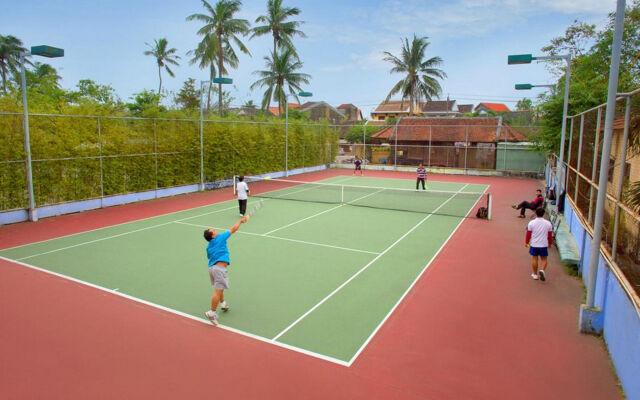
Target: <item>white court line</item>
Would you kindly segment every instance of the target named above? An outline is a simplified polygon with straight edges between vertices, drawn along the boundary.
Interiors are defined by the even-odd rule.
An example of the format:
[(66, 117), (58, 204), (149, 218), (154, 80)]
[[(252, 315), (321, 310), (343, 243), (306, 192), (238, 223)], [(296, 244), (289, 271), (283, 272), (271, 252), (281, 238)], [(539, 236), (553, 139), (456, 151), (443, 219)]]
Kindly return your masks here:
[[(83, 231), (48, 239), (27, 243), (20, 245), (0, 249), (2, 251), (12, 250), (18, 248), (51, 241), (69, 237), (97, 231), (124, 225), (143, 221), (151, 219), (164, 217), (169, 215), (183, 213), (201, 208), (209, 207), (234, 201), (236, 200), (227, 200), (216, 203), (208, 204), (187, 209), (175, 211), (144, 218), (139, 219), (102, 227)], [(339, 181), (352, 178), (353, 177), (347, 177), (336, 180)], [(182, 221), (192, 217), (181, 219)], [(308, 183), (314, 183), (313, 181)]]
[[(348, 362), (348, 366), (351, 366), (352, 364), (384, 324), (410, 291), (424, 273), (442, 250), (461, 225), (465, 220), (465, 218), (461, 218), (460, 222), (443, 243), (437, 251), (426, 264), (422, 270), (387, 314), (373, 331)], [(482, 197), (479, 197), (476, 201), (470, 208), (470, 210), (467, 215), (474, 209)], [(487, 193), (488, 187), (487, 185), (483, 193)]]
[[(232, 209), (233, 209), (237, 206), (233, 206), (222, 209), (187, 217), (176, 220), (163, 223), (114, 235), (77, 244), (52, 250), (19, 258), (18, 260), (23, 260), (60, 251), (76, 247), (101, 241), (118, 237), (142, 231), (167, 225), (175, 222), (188, 220)], [(82, 233), (91, 232), (89, 231), (85, 231), (74, 234), (68, 235), (67, 236), (72, 236)], [(141, 220), (126, 222), (128, 223), (142, 221), (146, 219), (141, 219)], [(299, 191), (309, 190), (311, 188), (306, 188)], [(180, 212), (185, 212), (192, 209), (179, 211)], [(164, 214), (166, 215), (173, 214), (178, 212)], [(111, 226), (116, 226), (126, 224), (126, 223)], [(159, 217), (159, 216), (147, 218), (147, 219)], [(49, 241), (53, 239), (49, 239), (41, 242)], [(2, 249), (1, 251), (10, 250), (8, 249)], [(27, 245), (12, 247), (15, 248)], [(55, 239), (67, 237), (63, 236)], [(219, 205), (223, 203), (215, 203)], [(106, 228), (98, 228), (97, 230)], [(201, 207), (191, 208), (194, 209)]]
[(438, 210), (454, 198), (456, 194), (460, 193), (468, 184), (460, 189), (452, 196), (435, 209), (432, 214), (429, 214), (382, 252), (352, 276), (319, 302), (301, 316), (291, 324), (272, 339), (274, 342), (285, 333), (288, 331), (330, 298), (375, 262), (394, 247), (402, 240), (421, 225), (425, 221), (435, 214)]
[[(211, 325), (209, 321), (203, 318), (199, 318), (190, 314), (173, 309), (126, 294), (110, 289), (71, 277), (25, 263), (0, 256), (0, 260), (2, 260), (19, 265), (84, 285), (118, 296), (177, 315), (196, 321), (209, 326)], [(327, 361), (344, 366), (348, 366), (347, 362), (328, 356), (324, 355), (283, 343), (273, 343), (270, 339), (224, 325), (219, 325), (216, 329), (221, 329), (229, 331), (280, 347)]]
[(231, 209), (236, 208), (236, 206), (227, 208), (205, 213), (195, 216), (188, 217), (173, 221), (166, 222), (161, 224), (154, 225), (147, 227), (125, 232), (115, 235), (105, 237), (89, 241), (83, 242), (77, 244), (56, 249), (36, 254), (23, 257), (16, 259), (19, 261), (35, 257), (52, 253), (77, 247), (84, 245), (93, 243), (118, 237), (142, 231), (159, 227), (171, 224), (175, 222), (186, 220), (206, 215), (208, 215), (224, 211)]
[(365, 198), (371, 196), (384, 190), (385, 189), (383, 189), (376, 191), (346, 203), (343, 203), (337, 206), (310, 216), (291, 223), (273, 230), (265, 233), (264, 235), (268, 235), (279, 230), (283, 229), (302, 222), (315, 217), (334, 210), (343, 206)]
[[(356, 252), (365, 253), (374, 255), (378, 255), (378, 252), (374, 252), (363, 250), (350, 248), (331, 245), (313, 242), (304, 241), (295, 239), (281, 237), (250, 232), (238, 230), (236, 233), (269, 238), (312, 245), (349, 251)], [(176, 222), (174, 223), (185, 225), (204, 228), (211, 228), (222, 231), (226, 228), (213, 227), (202, 225), (188, 223), (182, 222)]]
[[(147, 227), (125, 232), (119, 234), (80, 243), (73, 245), (60, 248), (19, 258), (16, 260), (24, 260), (35, 257), (48, 254), (73, 248), (88, 244), (90, 244), (134, 233), (163, 226), (177, 222), (183, 221), (221, 212), (236, 208), (238, 206), (234, 206), (222, 209), (187, 217)], [(8, 249), (2, 249), (1, 251), (10, 250)], [(189, 210), (183, 210), (182, 213)], [(302, 191), (310, 188), (299, 190)], [(138, 221), (130, 221), (134, 223)], [(82, 232), (80, 233), (85, 233), (90, 231)], [(15, 247), (22, 247), (23, 245)], [(98, 229), (104, 229), (103, 227)]]

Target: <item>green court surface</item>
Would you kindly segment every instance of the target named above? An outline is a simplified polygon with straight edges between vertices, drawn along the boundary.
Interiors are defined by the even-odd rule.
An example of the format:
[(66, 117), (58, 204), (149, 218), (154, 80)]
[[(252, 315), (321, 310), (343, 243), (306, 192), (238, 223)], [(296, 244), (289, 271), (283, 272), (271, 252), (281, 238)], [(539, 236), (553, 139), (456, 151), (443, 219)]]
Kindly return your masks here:
[[(230, 289), (224, 293), (231, 310), (226, 313), (219, 312), (221, 326), (262, 340), (349, 366), (460, 224), (464, 218), (443, 215), (278, 199), (266, 199), (262, 208), (228, 242), (232, 263), (229, 268)], [(227, 229), (239, 220), (236, 200), (224, 202), (118, 225), (0, 251), (0, 256), (84, 282), (173, 311), (204, 320), (204, 313), (209, 307), (212, 290), (207, 271), (206, 243), (202, 235), (204, 228)], [(322, 182), (350, 185), (396, 188), (413, 188), (415, 181), (364, 177), (335, 177)], [(430, 207), (446, 214), (448, 209), (471, 211), (479, 197), (452, 194)], [(482, 193), (487, 186), (440, 182), (428, 182), (430, 189), (457, 191), (461, 193)], [(258, 200), (252, 197), (248, 208)], [(404, 199), (400, 197), (395, 201), (401, 205)], [(284, 193), (296, 188), (280, 189)]]

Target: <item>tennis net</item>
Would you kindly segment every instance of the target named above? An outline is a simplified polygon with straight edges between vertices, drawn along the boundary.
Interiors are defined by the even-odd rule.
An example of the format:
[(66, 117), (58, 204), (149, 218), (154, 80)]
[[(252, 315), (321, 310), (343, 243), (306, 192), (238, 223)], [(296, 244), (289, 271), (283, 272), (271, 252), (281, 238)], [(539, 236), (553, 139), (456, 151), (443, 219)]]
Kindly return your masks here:
[[(286, 179), (271, 179), (247, 176), (244, 181), (251, 184), (251, 195), (255, 197), (284, 200), (289, 200), (365, 207), (398, 211), (466, 217), (475, 216), (475, 212), (469, 213), (475, 207), (487, 207), (489, 218), (491, 214), (491, 194), (483, 192), (475, 192), (465, 191), (464, 187), (458, 191), (449, 191), (433, 190), (417, 191), (410, 189), (405, 189), (337, 184), (299, 181)], [(234, 192), (236, 187), (237, 176), (234, 180)]]

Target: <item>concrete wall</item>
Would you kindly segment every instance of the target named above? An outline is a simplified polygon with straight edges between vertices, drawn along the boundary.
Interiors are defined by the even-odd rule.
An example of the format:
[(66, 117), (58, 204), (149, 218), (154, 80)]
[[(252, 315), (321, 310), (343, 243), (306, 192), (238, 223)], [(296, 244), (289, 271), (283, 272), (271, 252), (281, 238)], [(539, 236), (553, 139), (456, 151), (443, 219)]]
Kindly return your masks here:
[[(604, 324), (602, 333), (614, 366), (628, 400), (640, 400), (640, 311), (625, 289), (614, 271), (615, 266), (610, 265), (600, 252), (598, 263), (595, 292), (595, 306), (602, 309)], [(588, 269), (591, 243), (592, 237), (583, 224), (569, 200), (565, 200), (565, 210), (564, 214), (571, 232), (582, 255), (579, 271), (586, 286), (588, 280)]]

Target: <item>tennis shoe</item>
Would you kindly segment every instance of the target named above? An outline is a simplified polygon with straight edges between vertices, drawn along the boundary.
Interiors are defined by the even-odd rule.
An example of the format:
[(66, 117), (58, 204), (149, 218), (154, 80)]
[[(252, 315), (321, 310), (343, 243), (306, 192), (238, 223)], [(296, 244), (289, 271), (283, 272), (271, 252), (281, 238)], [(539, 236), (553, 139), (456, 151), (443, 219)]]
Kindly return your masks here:
[(519, 215), (518, 218), (526, 218), (525, 215)]
[(213, 312), (210, 310), (205, 312), (205, 315), (214, 326), (218, 326), (219, 324), (217, 315), (214, 310)]
[(539, 278), (540, 277), (536, 274), (531, 274), (531, 276), (534, 280), (538, 280)]
[(221, 303), (221, 309), (224, 313), (225, 312), (229, 311), (229, 307), (227, 303), (226, 302), (222, 302), (224, 303)]
[(539, 276), (541, 281), (545, 281), (546, 279), (546, 274), (544, 270), (540, 270), (539, 272)]

